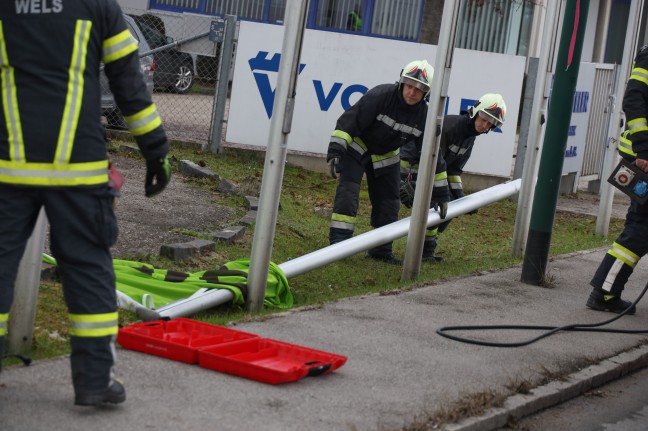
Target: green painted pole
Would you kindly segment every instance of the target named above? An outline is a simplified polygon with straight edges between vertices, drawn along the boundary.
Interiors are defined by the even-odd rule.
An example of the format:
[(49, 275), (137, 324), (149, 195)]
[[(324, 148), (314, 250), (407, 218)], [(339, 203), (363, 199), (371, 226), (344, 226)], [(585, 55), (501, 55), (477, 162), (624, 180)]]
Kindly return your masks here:
[(544, 283), (553, 226), (571, 117), (573, 103), (589, 6), (589, 0), (567, 0), (565, 10), (552, 90), (550, 98), (547, 124), (539, 167), (523, 264), (521, 281), (530, 284), (540, 285)]

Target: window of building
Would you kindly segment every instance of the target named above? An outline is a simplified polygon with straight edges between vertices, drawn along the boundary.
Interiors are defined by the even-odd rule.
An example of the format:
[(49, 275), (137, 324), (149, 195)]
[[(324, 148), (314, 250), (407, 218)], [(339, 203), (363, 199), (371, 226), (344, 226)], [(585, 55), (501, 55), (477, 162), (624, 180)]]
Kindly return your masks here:
[(456, 47), (491, 52), (518, 55), (527, 55), (530, 33), (536, 0), (462, 0), (460, 7), (456, 38)]

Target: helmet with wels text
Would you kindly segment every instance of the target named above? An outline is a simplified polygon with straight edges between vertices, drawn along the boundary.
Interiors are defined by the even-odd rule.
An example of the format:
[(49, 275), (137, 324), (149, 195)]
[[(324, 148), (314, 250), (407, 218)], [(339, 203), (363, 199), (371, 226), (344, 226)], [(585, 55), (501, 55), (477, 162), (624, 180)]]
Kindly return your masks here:
[(431, 87), (434, 71), (433, 67), (428, 64), (426, 60), (416, 60), (409, 63), (401, 72), (399, 83), (402, 84), (409, 84), (419, 89), (424, 92), (426, 97), (429, 94)]
[(492, 124), (492, 128), (498, 128), (502, 126), (505, 120), (506, 110), (506, 105), (502, 96), (496, 93), (488, 93), (480, 97), (469, 110), (470, 117), (473, 118), (478, 115)]

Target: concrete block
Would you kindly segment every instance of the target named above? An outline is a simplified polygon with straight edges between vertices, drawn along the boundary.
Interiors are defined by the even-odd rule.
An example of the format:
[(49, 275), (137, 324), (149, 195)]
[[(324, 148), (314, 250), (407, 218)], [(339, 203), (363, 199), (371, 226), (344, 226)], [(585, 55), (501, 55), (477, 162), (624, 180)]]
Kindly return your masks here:
[(217, 191), (226, 194), (235, 195), (239, 194), (239, 190), (237, 185), (231, 181), (225, 178), (220, 178), (220, 180), (217, 187)]
[(254, 196), (246, 196), (246, 198), (248, 202), (248, 210), (252, 210), (254, 211), (258, 210), (258, 208), (259, 198)]
[(162, 245), (160, 249), (160, 255), (176, 261), (186, 260), (200, 255), (215, 251), (215, 242), (201, 239), (197, 239), (190, 242)]
[(181, 160), (179, 163), (179, 169), (182, 174), (193, 177), (203, 177), (220, 179), (219, 175), (210, 170), (209, 168), (203, 167), (189, 160)]
[(245, 226), (249, 226), (253, 225), (256, 221), (257, 213), (257, 211), (248, 211), (248, 213), (238, 221)]
[(212, 237), (217, 241), (221, 241), (230, 244), (235, 242), (243, 238), (245, 231), (245, 226), (232, 226), (234, 227), (229, 227), (217, 232), (212, 233)]

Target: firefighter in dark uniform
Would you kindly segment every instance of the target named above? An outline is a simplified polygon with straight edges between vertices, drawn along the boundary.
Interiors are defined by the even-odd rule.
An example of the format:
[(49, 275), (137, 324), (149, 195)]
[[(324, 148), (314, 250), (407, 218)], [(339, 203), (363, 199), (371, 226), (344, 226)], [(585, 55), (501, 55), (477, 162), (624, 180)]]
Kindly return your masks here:
[[(400, 184), (399, 163), (399, 151), (401, 146), (409, 141), (422, 141), (427, 112), (427, 104), (424, 98), (429, 94), (434, 70), (425, 60), (417, 60), (410, 63), (402, 70), (399, 83), (378, 85), (370, 90), (340, 116), (330, 139), (327, 155), (331, 176), (339, 179), (334, 202), (329, 234), (330, 243), (334, 244), (352, 237), (354, 231), (362, 177), (366, 174), (369, 197), (372, 205), (371, 226), (377, 228), (397, 221), (400, 204), (399, 191)], [(402, 264), (401, 260), (395, 257), (392, 251), (392, 243), (388, 242), (368, 250), (369, 257), (393, 264)], [(448, 200), (448, 190), (444, 167), (437, 167), (440, 180), (434, 187), (439, 200)]]
[[(621, 299), (621, 295), (626, 283), (640, 259), (648, 252), (648, 204), (641, 204), (633, 200), (627, 213), (624, 228), (604, 257), (590, 283), (594, 287), (585, 305), (591, 309), (619, 313), (628, 309), (627, 314), (634, 314), (636, 310), (630, 301)], [(626, 129), (620, 138), (618, 150), (621, 156), (628, 161), (633, 161), (644, 173), (648, 171), (648, 44), (640, 49), (634, 61), (634, 65), (625, 90), (622, 107), (626, 117)]]
[(117, 104), (146, 161), (145, 195), (152, 196), (163, 190), (170, 178), (170, 166), (167, 158), (168, 144), (161, 120), (146, 88), (140, 69), (137, 43), (128, 30), (121, 11), (115, 0), (0, 1), (0, 78), (2, 85), (0, 127), (0, 274), (0, 350), (4, 344), (18, 265), (41, 208), (45, 210), (50, 226), (50, 248), (57, 262), (69, 315), (72, 379), (76, 405), (97, 405), (105, 402), (118, 403), (125, 400), (125, 387), (112, 375), (118, 320), (115, 280), (110, 248), (115, 243), (118, 231), (113, 206), (116, 191), (109, 186), (109, 166), (106, 143), (100, 117), (100, 65), (102, 61)]
[[(439, 158), (443, 158), (446, 167), (447, 179), (450, 191), (450, 200), (455, 200), (464, 197), (461, 177), (465, 165), (470, 158), (476, 137), (502, 126), (505, 120), (506, 105), (501, 94), (487, 93), (478, 99), (472, 107), (458, 115), (448, 115), (444, 117), (439, 154)], [(411, 142), (401, 148), (401, 202), (408, 207), (412, 206), (416, 180), (421, 153), (421, 146)], [(434, 262), (443, 261), (442, 257), (435, 254), (438, 235), (446, 229), (451, 221), (447, 221), (427, 229), (423, 249), (422, 260)]]

